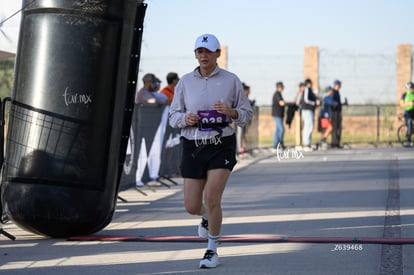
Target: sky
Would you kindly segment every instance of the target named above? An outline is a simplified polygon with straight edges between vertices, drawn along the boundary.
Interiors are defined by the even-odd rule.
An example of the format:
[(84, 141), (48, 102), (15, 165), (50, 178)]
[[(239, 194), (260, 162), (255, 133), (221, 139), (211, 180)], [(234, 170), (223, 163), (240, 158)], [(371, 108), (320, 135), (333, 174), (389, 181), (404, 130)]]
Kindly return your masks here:
[[(305, 46), (318, 46), (320, 50), (320, 85), (324, 87), (338, 78), (343, 82), (343, 95), (348, 97), (350, 103), (387, 102), (395, 99), (395, 60), (397, 45), (414, 42), (413, 28), (414, 10), (414, 1), (410, 0), (277, 0), (258, 0), (254, 1), (238, 0), (211, 0), (207, 1), (189, 0), (146, 0), (148, 6), (145, 19), (139, 80), (147, 72), (155, 73), (166, 85), (165, 75), (172, 70), (182, 75), (194, 69), (197, 65), (193, 52), (193, 47), (196, 37), (204, 33), (216, 34), (222, 45), (228, 46), (228, 69), (238, 75), (240, 79), (251, 86), (252, 97), (261, 105), (269, 105), (277, 81), (285, 82), (285, 98), (290, 99), (294, 97), (299, 82), (303, 80), (303, 54)], [(0, 18), (10, 15), (20, 7), (18, 0), (0, 0)], [(19, 18), (17, 17), (4, 24), (3, 28), (13, 40), (17, 40)], [(0, 49), (4, 48), (4, 40), (0, 35)]]
[[(266, 0), (247, 1), (243, 0), (214, 0), (206, 1), (182, 0), (169, 1), (157, 0), (147, 0), (148, 5), (144, 37), (147, 39), (148, 46), (158, 40), (164, 47), (164, 54), (170, 54), (185, 53), (185, 49), (193, 50), (191, 47), (196, 36), (201, 33), (208, 32), (216, 34), (222, 43), (230, 46), (235, 56), (276, 55), (294, 55), (302, 51), (304, 46), (315, 45), (325, 48), (358, 48), (364, 52), (391, 50), (395, 48), (395, 44), (410, 39), (412, 24), (414, 1), (408, 0), (398, 0), (394, 1), (384, 0), (315, 0), (311, 1), (303, 0), (274, 0), (270, 1)], [(147, 51), (149, 55), (159, 55), (158, 47)], [(165, 47), (166, 40), (171, 47)]]

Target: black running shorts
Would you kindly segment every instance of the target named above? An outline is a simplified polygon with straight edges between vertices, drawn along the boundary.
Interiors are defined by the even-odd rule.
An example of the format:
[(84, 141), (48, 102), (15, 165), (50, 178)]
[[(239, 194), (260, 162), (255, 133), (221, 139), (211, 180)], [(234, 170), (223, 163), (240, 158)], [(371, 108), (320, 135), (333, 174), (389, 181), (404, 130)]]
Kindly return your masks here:
[(181, 173), (183, 178), (204, 179), (207, 177), (207, 171), (209, 170), (222, 168), (232, 170), (236, 163), (236, 144), (235, 135), (230, 135), (232, 136), (203, 140), (189, 140), (185, 138), (182, 138), (183, 144), (183, 151), (181, 165)]

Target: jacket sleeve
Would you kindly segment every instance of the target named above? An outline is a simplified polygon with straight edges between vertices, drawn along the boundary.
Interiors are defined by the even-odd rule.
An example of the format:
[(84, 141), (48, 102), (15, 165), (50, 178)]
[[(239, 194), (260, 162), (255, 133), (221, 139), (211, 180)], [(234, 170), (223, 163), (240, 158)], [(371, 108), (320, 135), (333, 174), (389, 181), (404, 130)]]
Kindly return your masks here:
[(184, 98), (184, 94), (183, 92), (184, 88), (181, 81), (176, 85), (174, 96), (170, 107), (169, 114), (169, 123), (171, 127), (176, 128), (182, 128), (186, 127), (185, 119), (186, 113), (185, 103)]
[(250, 103), (247, 97), (244, 92), (241, 82), (237, 78), (236, 85), (236, 95), (234, 103), (235, 104), (231, 107), (233, 108), (237, 111), (238, 115), (237, 119), (233, 119), (234, 123), (239, 126), (242, 127), (246, 125), (249, 120), (253, 117), (253, 111)]
[(314, 101), (309, 100), (309, 89), (307, 88), (305, 88), (304, 93), (304, 103), (309, 105), (313, 106), (317, 103)]
[(301, 104), (303, 93), (303, 92), (301, 93), (297, 93), (296, 100), (295, 99), (296, 104), (298, 107), (302, 107)]

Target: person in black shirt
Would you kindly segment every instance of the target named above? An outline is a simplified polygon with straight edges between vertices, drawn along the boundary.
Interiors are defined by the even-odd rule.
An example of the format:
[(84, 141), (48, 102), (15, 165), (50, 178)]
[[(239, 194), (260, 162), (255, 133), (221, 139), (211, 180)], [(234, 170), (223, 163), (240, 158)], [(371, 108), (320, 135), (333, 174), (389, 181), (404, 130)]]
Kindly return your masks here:
[(341, 143), (342, 123), (342, 106), (340, 93), (341, 83), (339, 80), (335, 80), (333, 84), (333, 101), (334, 103), (332, 109), (332, 127), (333, 127), (331, 136), (332, 142), (331, 146), (333, 147), (331, 148), (341, 148), (340, 141)]
[(282, 95), (282, 91), (284, 90), (284, 86), (282, 82), (277, 82), (276, 85), (276, 90), (273, 96), (272, 105), (272, 115), (275, 122), (275, 131), (274, 136), (273, 147), (276, 149), (280, 146), (283, 150), (284, 146), (284, 127), (283, 123), (285, 102)]

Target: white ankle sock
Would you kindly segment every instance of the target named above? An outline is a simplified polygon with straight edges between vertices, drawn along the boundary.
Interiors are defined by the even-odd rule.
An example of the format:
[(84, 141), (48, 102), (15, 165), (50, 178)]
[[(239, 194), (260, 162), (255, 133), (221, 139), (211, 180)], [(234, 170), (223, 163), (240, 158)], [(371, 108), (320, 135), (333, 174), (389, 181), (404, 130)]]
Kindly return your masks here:
[(217, 247), (219, 238), (219, 234), (218, 236), (213, 236), (209, 234), (208, 235), (208, 245), (207, 250), (211, 250), (215, 252), (217, 251)]

